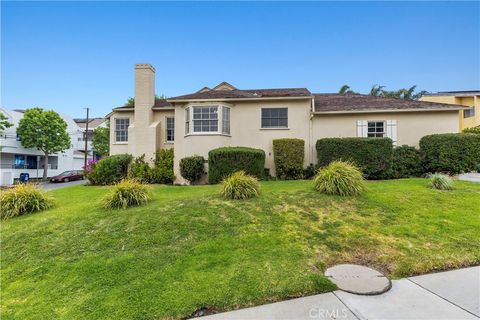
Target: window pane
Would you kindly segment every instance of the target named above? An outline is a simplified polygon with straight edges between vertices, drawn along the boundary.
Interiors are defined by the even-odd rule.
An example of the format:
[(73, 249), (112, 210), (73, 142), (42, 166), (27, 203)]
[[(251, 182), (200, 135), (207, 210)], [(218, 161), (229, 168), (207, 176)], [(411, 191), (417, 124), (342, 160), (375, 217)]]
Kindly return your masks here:
[(262, 128), (288, 127), (288, 108), (262, 108), (262, 117), (261, 122)]

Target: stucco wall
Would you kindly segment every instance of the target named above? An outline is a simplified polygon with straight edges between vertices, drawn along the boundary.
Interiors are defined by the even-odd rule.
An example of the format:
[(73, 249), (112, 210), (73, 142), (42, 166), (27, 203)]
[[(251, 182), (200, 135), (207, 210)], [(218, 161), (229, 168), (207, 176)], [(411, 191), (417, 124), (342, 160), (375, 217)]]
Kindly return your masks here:
[[(173, 143), (166, 143), (166, 122), (165, 118), (169, 116), (174, 117), (174, 110), (155, 110), (153, 116), (152, 123), (156, 124), (155, 130), (152, 131), (157, 137), (145, 138), (141, 138), (136, 137), (136, 129), (134, 121), (134, 115), (133, 111), (128, 111), (114, 112), (110, 118), (110, 124), (111, 128), (110, 133), (110, 154), (112, 155), (116, 154), (129, 153), (135, 156), (139, 156), (142, 149), (143, 150), (152, 149), (151, 144), (156, 144), (154, 150), (164, 149), (173, 147)], [(130, 118), (129, 139), (128, 143), (115, 143), (115, 118)], [(151, 157), (150, 153), (147, 158)]]
[[(109, 117), (110, 123), (110, 155), (129, 153), (129, 147), (128, 143), (120, 142), (119, 143), (115, 142), (115, 118), (129, 118), (130, 124), (131, 126), (134, 121), (134, 115), (133, 111), (122, 111), (120, 112), (115, 112)], [(131, 144), (132, 137), (129, 129), (129, 141)]]
[[(179, 172), (179, 159), (193, 155), (200, 155), (207, 159), (209, 151), (216, 148), (226, 146), (245, 146), (262, 149), (266, 152), (266, 167), (271, 169), (272, 174), (274, 174), (272, 140), (279, 138), (297, 138), (304, 139), (306, 144), (305, 151), (308, 155), (309, 145), (309, 137), (310, 99), (305, 99), (301, 100), (266, 101), (238, 102), (231, 105), (231, 112), (230, 123), (231, 131), (230, 135), (185, 135), (185, 104), (178, 104), (175, 109), (175, 173), (178, 183), (185, 183)], [(261, 129), (261, 108), (265, 108), (284, 107), (288, 108), (288, 129)], [(305, 166), (310, 163), (307, 156), (305, 160)]]

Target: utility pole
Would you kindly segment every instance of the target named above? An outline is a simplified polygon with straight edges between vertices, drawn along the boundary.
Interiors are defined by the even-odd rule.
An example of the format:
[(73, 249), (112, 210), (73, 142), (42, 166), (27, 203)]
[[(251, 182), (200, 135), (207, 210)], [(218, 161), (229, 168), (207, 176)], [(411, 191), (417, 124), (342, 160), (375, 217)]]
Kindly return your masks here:
[(87, 167), (88, 149), (88, 134), (89, 116), (89, 107), (85, 108), (87, 110), (86, 121), (86, 126), (84, 138), (85, 139), (84, 162), (84, 169), (85, 171)]

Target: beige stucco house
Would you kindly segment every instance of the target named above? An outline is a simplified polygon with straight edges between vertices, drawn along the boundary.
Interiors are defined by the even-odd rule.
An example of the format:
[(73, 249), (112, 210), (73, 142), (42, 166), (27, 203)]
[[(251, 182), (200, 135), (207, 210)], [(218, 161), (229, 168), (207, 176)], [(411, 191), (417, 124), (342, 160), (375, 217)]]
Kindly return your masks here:
[(174, 147), (176, 183), (185, 183), (179, 172), (179, 162), (184, 156), (201, 155), (208, 159), (208, 152), (215, 148), (226, 146), (245, 146), (263, 149), (266, 153), (266, 167), (274, 174), (272, 143), (273, 139), (282, 138), (299, 138), (305, 140), (305, 166), (316, 162), (315, 144), (318, 139), (326, 137), (390, 137), (396, 145), (406, 145), (418, 146), (420, 138), (427, 134), (440, 133), (454, 133), (459, 131), (458, 112), (466, 107), (458, 105), (429, 102), (392, 99), (356, 94), (315, 94), (304, 88), (262, 89), (242, 90), (224, 82), (211, 89), (206, 87), (194, 93), (165, 99), (155, 99), (155, 68), (148, 64), (136, 64), (135, 69), (135, 105), (117, 107), (108, 115), (111, 125), (110, 154), (128, 153), (137, 156), (144, 154), (150, 159), (158, 149)]

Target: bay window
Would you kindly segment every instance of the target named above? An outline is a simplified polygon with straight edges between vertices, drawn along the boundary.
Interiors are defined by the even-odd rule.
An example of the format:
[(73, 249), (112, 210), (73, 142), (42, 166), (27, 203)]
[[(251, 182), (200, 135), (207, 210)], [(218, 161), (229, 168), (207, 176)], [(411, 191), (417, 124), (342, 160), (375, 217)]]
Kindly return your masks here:
[(186, 108), (185, 122), (186, 134), (230, 134), (230, 108), (222, 105), (204, 105), (200, 106), (191, 106)]

